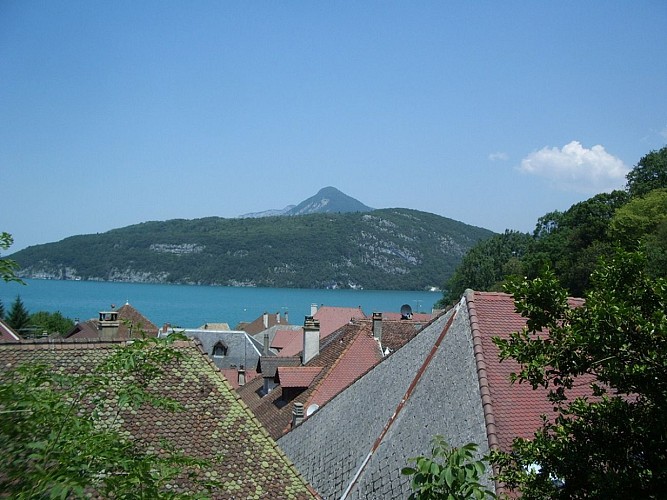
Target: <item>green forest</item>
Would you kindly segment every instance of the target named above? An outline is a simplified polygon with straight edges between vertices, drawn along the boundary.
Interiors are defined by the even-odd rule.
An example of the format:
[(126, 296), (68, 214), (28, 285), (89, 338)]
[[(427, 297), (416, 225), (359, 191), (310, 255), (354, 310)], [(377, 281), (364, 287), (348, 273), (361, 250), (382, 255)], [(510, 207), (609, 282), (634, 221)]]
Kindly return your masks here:
[(370, 212), (313, 214), (288, 217), (283, 216), (252, 219), (228, 219), (213, 217), (191, 220), (180, 219), (158, 222), (147, 222), (99, 234), (74, 236), (58, 242), (26, 248), (10, 256), (20, 265), (19, 277), (27, 278), (71, 279), (240, 286), (421, 290), (439, 286), (449, 278), (465, 253), (478, 242), (493, 236), (491, 231), (432, 214), (408, 209), (383, 209)]
[(563, 287), (573, 296), (582, 296), (589, 288), (590, 275), (601, 259), (611, 257), (617, 247), (629, 251), (641, 250), (647, 258), (647, 272), (654, 277), (667, 277), (667, 146), (644, 155), (629, 173), (625, 189), (596, 195), (572, 206), (567, 210), (550, 212), (539, 218), (532, 234), (508, 230), (480, 242), (469, 251), (443, 288), (444, 292), (440, 305), (445, 306), (457, 301), (467, 288), (482, 291), (501, 291), (505, 283), (515, 277), (534, 279), (548, 267), (555, 273)]

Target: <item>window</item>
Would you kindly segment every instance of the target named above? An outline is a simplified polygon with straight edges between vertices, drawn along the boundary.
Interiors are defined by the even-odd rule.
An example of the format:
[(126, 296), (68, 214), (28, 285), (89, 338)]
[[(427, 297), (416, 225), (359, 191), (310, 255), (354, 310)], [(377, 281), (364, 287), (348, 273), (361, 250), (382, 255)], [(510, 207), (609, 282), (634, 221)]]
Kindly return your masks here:
[(212, 352), (213, 357), (222, 358), (220, 357), (225, 357), (227, 354), (228, 349), (226, 345), (222, 342), (218, 342), (213, 348), (213, 354)]

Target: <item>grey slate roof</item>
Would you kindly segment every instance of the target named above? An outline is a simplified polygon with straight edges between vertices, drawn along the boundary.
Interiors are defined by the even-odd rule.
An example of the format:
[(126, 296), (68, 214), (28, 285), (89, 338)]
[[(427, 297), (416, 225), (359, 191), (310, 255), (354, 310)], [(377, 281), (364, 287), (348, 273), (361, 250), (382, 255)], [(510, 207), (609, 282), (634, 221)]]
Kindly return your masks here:
[[(435, 320), (407, 344), (390, 356), (283, 437), (278, 442), (300, 471), (324, 498), (340, 498), (347, 493), (347, 498), (407, 498), (411, 492), (408, 478), (400, 473), (409, 458), (430, 453), (431, 438), (440, 433), (455, 447), (474, 441), (480, 446), (480, 455), (489, 451), (468, 314), (465, 303), (456, 314), (453, 310)], [(494, 484), (487, 479), (486, 485), (493, 490)], [(405, 404), (401, 407), (401, 400), (407, 396)], [(451, 317), (451, 326), (446, 328)]]
[[(201, 345), (201, 349), (206, 353), (217, 367), (221, 369), (238, 368), (242, 366), (254, 369), (257, 365), (258, 360), (261, 354), (262, 346), (244, 331), (200, 329), (173, 329), (164, 333), (160, 333), (161, 337), (173, 332), (181, 333), (190, 338), (198, 339)], [(227, 348), (227, 353), (224, 357), (213, 356), (214, 347), (220, 342)]]

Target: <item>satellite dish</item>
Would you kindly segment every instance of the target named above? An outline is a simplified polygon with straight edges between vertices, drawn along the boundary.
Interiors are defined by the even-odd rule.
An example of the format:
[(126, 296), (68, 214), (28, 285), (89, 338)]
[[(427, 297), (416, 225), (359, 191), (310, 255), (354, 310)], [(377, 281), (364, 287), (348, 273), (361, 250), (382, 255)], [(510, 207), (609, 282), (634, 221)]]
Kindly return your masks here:
[(306, 416), (309, 416), (316, 412), (319, 409), (319, 405), (318, 405), (314, 403), (309, 406), (306, 411)]
[(412, 309), (410, 305), (409, 304), (405, 304), (401, 307), (400, 311), (401, 315), (401, 319), (410, 319), (412, 316)]

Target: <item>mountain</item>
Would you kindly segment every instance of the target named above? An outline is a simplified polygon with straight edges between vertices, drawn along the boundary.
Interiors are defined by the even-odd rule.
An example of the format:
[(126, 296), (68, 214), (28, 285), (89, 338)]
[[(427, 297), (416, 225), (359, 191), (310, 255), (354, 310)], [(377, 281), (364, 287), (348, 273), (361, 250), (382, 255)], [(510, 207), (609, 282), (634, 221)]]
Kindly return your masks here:
[(315, 195), (305, 200), (287, 212), (285, 213), (292, 216), (319, 213), (339, 213), (362, 212), (369, 212), (374, 210), (359, 201), (345, 194), (333, 187), (325, 187)]
[(265, 211), (249, 213), (238, 216), (238, 218), (257, 218), (287, 215), (287, 211), (288, 212), (296, 206), (294, 205), (289, 205), (282, 209), (270, 209)]
[(318, 213), (338, 213), (361, 212), (368, 212), (374, 210), (359, 201), (343, 193), (334, 187), (325, 187), (316, 194), (295, 206), (291, 205), (282, 209), (272, 209), (267, 211), (245, 214), (238, 217), (241, 218), (255, 218), (275, 216), (291, 216), (304, 215)]
[(211, 218), (146, 222), (98, 234), (73, 236), (58, 242), (28, 247), (10, 256), (21, 265), (19, 276), (29, 278), (71, 279), (136, 282), (310, 288), (352, 288), (417, 290), (440, 286), (449, 278), (467, 250), (476, 243), (493, 235), (491, 231), (425, 212), (399, 208), (375, 210), (370, 212), (319, 213), (294, 217), (273, 217), (238, 219)]

